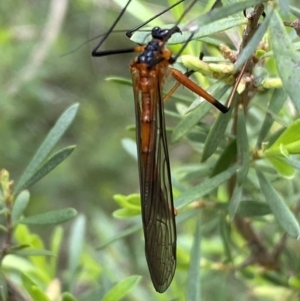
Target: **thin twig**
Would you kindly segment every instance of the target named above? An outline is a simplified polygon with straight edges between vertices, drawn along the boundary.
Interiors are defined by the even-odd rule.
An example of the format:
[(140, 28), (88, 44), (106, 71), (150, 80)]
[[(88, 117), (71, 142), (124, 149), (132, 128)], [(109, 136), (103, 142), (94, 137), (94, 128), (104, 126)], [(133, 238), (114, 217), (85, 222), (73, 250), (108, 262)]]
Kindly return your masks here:
[[(277, 247), (277, 251), (272, 253), (268, 251), (263, 241), (253, 228), (251, 222), (247, 219), (236, 215), (235, 221), (236, 227), (240, 234), (247, 242), (251, 252), (250, 257), (244, 262), (243, 266), (255, 263), (259, 264), (262, 266), (272, 269), (278, 269), (278, 259), (285, 245), (285, 237), (283, 237)], [(248, 23), (243, 35), (242, 41), (239, 50), (239, 54), (245, 48), (255, 33), (259, 25), (259, 21), (264, 11), (263, 3), (255, 6), (251, 13), (247, 15)], [(244, 106), (246, 113), (248, 103), (250, 100), (250, 93), (254, 88), (252, 83), (247, 82), (245, 89), (239, 96), (237, 103)], [(251, 57), (250, 57), (244, 66), (243, 71), (248, 74), (252, 74), (255, 63)], [(236, 182), (236, 177), (233, 177), (230, 186), (231, 193)], [(236, 133), (237, 122), (233, 122), (232, 132)], [(238, 118), (236, 114), (234, 118)]]

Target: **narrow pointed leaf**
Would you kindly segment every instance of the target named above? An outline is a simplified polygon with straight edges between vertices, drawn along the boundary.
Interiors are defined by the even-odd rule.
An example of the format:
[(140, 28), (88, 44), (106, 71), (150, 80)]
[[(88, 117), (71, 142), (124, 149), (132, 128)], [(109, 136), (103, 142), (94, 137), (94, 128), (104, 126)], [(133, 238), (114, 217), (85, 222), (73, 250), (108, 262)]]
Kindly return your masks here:
[(75, 298), (72, 294), (68, 292), (64, 292), (62, 295), (62, 301), (76, 301), (79, 300)]
[(127, 86), (132, 86), (132, 80), (128, 78), (113, 76), (115, 77), (106, 77), (105, 80), (108, 81), (109, 81), (120, 84)]
[(12, 214), (12, 220), (13, 224), (17, 222), (23, 213), (28, 204), (30, 196), (29, 191), (25, 190), (21, 192), (20, 192), (15, 201), (13, 205)]
[(289, 1), (285, 0), (278, 0), (279, 5), (280, 9), (280, 10), (283, 14), (287, 16), (289, 13)]
[(141, 209), (136, 209), (120, 208), (122, 209), (118, 209), (113, 212), (113, 217), (121, 219), (126, 219), (131, 217), (136, 216), (141, 214)]
[(259, 201), (255, 201), (251, 200), (252, 201), (244, 201), (240, 202), (239, 206), (237, 209), (237, 213), (242, 216), (248, 217), (257, 216), (263, 216), (271, 213), (271, 210), (269, 205), (265, 203)]
[(105, 294), (101, 301), (113, 301), (120, 300), (125, 296), (126, 296), (131, 289), (140, 281), (141, 277), (142, 276), (138, 276), (134, 275), (135, 276), (131, 276), (123, 280), (118, 283), (109, 291)]
[[(199, 104), (199, 98), (197, 98), (190, 107), (190, 110), (187, 115), (183, 117), (183, 118), (174, 129), (172, 134), (171, 141), (174, 142), (178, 140), (183, 136), (188, 133), (191, 129), (195, 127), (202, 118), (207, 115), (208, 112), (213, 108), (211, 104), (205, 101), (204, 101)], [(210, 87), (207, 91), (209, 94), (213, 93), (216, 98), (217, 99), (224, 95), (224, 91), (226, 91), (227, 87), (222, 87), (218, 84)], [(195, 102), (197, 104), (195, 108), (194, 106)]]
[[(242, 17), (228, 17), (230, 18), (221, 19), (215, 22), (210, 23), (200, 27), (198, 31), (194, 34), (193, 38), (198, 40), (204, 37), (212, 35), (216, 33), (221, 32), (234, 27), (247, 24), (247, 19)], [(149, 27), (149, 31), (136, 31), (131, 38), (132, 41), (139, 44), (145, 44), (151, 40), (151, 36), (150, 33), (151, 29)], [(181, 44), (185, 43), (189, 39), (191, 35), (190, 31), (182, 30), (182, 34), (178, 34), (174, 35), (169, 39), (167, 43), (168, 45)], [(175, 24), (164, 25), (164, 28), (172, 28)], [(178, 26), (183, 30), (186, 25), (186, 24), (182, 24)]]
[(35, 301), (51, 301), (47, 296), (37, 285), (27, 274), (23, 273), (22, 273), (21, 277), (22, 279), (23, 285), (26, 289), (26, 290), (30, 295), (33, 299)]
[(237, 2), (233, 3), (223, 7), (217, 8), (205, 14), (204, 14), (190, 22), (192, 24), (196, 24), (201, 28), (202, 26), (210, 23), (224, 18), (224, 16), (228, 16), (233, 15), (233, 14), (242, 12), (243, 10), (253, 6), (261, 3), (265, 1), (263, 0), (247, 0), (249, 1)]
[(61, 210), (51, 211), (44, 213), (32, 216), (27, 217), (19, 221), (19, 223), (24, 224), (41, 224), (39, 225), (45, 224), (43, 225), (50, 224), (56, 224), (65, 222), (75, 217), (77, 213), (76, 209), (70, 208), (66, 208)]
[(243, 183), (247, 176), (249, 168), (250, 162), (250, 157), (248, 141), (248, 137), (246, 127), (246, 122), (244, 114), (244, 109), (240, 106), (238, 109), (237, 131), (237, 144), (238, 158), (240, 165), (240, 167), (237, 173), (237, 181), (240, 186)]
[(3, 273), (1, 269), (0, 271), (0, 294), (1, 300), (6, 301), (8, 296), (8, 292), (7, 281), (4, 274)]
[(283, 158), (283, 161), (287, 163), (289, 165), (296, 169), (300, 169), (300, 161), (298, 160), (291, 159), (291, 157), (287, 158)]
[(200, 270), (201, 248), (201, 223), (200, 218), (197, 219), (196, 228), (194, 235), (193, 244), (190, 255), (190, 260), (189, 267), (187, 275), (187, 289), (186, 293), (187, 299), (185, 300), (195, 301), (199, 301), (200, 299), (201, 291), (200, 287), (201, 283), (200, 278)]
[(300, 55), (293, 47), (293, 45), (277, 11), (274, 11), (273, 15), (271, 19), (269, 30), (270, 34), (270, 43), (273, 49), (275, 61), (280, 78), (282, 79), (283, 87), (291, 99), (298, 113), (300, 110), (299, 88), (300, 76)]
[(51, 130), (42, 144), (36, 153), (24, 172), (15, 188), (15, 193), (17, 193), (21, 190), (23, 186), (29, 179), (33, 177), (33, 176), (50, 153), (72, 122), (78, 110), (78, 103), (68, 108), (62, 115), (58, 120), (55, 125)]
[(32, 286), (29, 291), (30, 294), (32, 298), (36, 301), (51, 301), (51, 300), (41, 288), (37, 286)]
[(200, 184), (193, 187), (188, 190), (183, 192), (179, 197), (175, 199), (175, 203), (177, 208), (180, 208), (196, 200), (197, 199), (202, 197), (215, 189), (222, 183), (232, 177), (235, 172), (236, 172), (237, 167), (238, 166), (234, 165), (218, 175), (211, 178), (207, 179)]
[(295, 171), (293, 167), (285, 160), (287, 158), (273, 157), (267, 157), (267, 158), (279, 174), (284, 177), (290, 179), (294, 177)]
[(265, 198), (271, 209), (273, 213), (275, 218), (280, 225), (288, 235), (295, 238), (299, 238), (300, 232), (300, 228), (298, 222), (282, 198), (261, 172), (257, 169), (256, 171), (259, 181), (262, 193), (264, 194)]
[(199, 106), (182, 118), (182, 119), (177, 125), (174, 129), (171, 138), (171, 142), (173, 143), (180, 139), (194, 127), (195, 127), (200, 120), (211, 110), (211, 106), (210, 104), (206, 102), (202, 102)]
[(232, 110), (231, 110), (225, 114), (219, 114), (219, 115), (216, 121), (213, 125), (209, 132), (205, 141), (204, 150), (203, 148), (202, 162), (206, 161), (215, 151), (219, 145), (223, 138), (228, 123), (231, 117), (231, 114)]
[(230, 244), (230, 226), (228, 223), (226, 215), (225, 216), (224, 212), (221, 212), (220, 217), (219, 223), (220, 231), (221, 238), (223, 243), (224, 251), (226, 257), (226, 261), (232, 262), (232, 259)]
[(142, 225), (136, 225), (132, 227), (127, 229), (120, 232), (111, 239), (110, 239), (106, 241), (96, 248), (98, 250), (102, 249), (108, 245), (114, 242), (137, 232), (141, 230), (142, 229)]
[(72, 153), (75, 148), (75, 146), (70, 146), (68, 147), (63, 149), (59, 151), (49, 158), (42, 166), (42, 167), (37, 170), (35, 174), (19, 189), (27, 189), (46, 175), (58, 165), (63, 161)]
[(83, 246), (84, 246), (86, 227), (86, 219), (83, 215), (79, 215), (74, 222), (72, 228), (70, 235), (69, 246), (69, 259), (68, 257), (69, 277), (70, 277), (69, 282), (70, 292), (73, 288), (73, 286), (77, 278), (77, 274), (76, 272), (80, 262), (80, 258)]
[(55, 256), (52, 252), (48, 250), (38, 249), (23, 249), (21, 250), (14, 251), (11, 253), (17, 255), (22, 256)]
[(225, 170), (234, 162), (237, 155), (237, 148), (236, 141), (234, 138), (229, 144), (221, 155), (216, 164), (210, 176), (212, 177), (224, 171)]
[(57, 256), (55, 256), (50, 258), (49, 261), (49, 267), (50, 265), (49, 271), (50, 277), (53, 278), (57, 275), (58, 262), (59, 258), (58, 253), (59, 255), (59, 251), (63, 242), (64, 232), (64, 230), (62, 226), (56, 226), (53, 233), (51, 240), (50, 247), (51, 252)]
[(293, 124), (288, 127), (279, 137), (273, 144), (270, 148), (265, 151), (266, 154), (274, 148), (278, 147), (282, 144), (284, 145), (292, 143), (296, 141), (300, 141), (300, 119), (297, 119), (297, 120), (293, 122)]
[(291, 13), (293, 13), (299, 20), (300, 18), (300, 9), (296, 7), (292, 6), (290, 6)]
[(236, 185), (232, 194), (229, 205), (229, 208), (228, 208), (230, 220), (233, 221), (236, 213), (240, 204), (241, 200), (242, 192), (242, 186), (238, 185)]
[[(282, 89), (273, 89), (273, 91), (268, 107), (268, 112), (272, 113), (275, 115), (277, 115), (281, 109), (286, 99), (286, 94), (284, 90)], [(271, 114), (266, 114), (265, 117), (264, 121), (259, 134), (256, 145), (259, 147), (265, 138), (271, 127), (274, 121), (274, 119), (269, 115)]]

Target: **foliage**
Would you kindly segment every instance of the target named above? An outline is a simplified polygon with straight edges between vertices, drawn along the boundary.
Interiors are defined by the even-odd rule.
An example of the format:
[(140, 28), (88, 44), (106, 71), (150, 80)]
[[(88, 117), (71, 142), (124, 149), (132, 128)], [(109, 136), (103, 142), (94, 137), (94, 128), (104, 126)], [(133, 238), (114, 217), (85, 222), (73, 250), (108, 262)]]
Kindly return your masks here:
[[(192, 39), (203, 42), (202, 46), (215, 55), (211, 57), (205, 56), (202, 62), (197, 56), (183, 54), (180, 59), (182, 66), (199, 72), (205, 76), (218, 81), (209, 88), (209, 92), (225, 102), (232, 99), (228, 86), (235, 86), (237, 91), (230, 112), (225, 115), (219, 114), (211, 127), (206, 124), (211, 114), (211, 107), (197, 98), (186, 107), (181, 100), (176, 103), (180, 113), (171, 113), (180, 120), (172, 130), (172, 142), (178, 142), (181, 138), (190, 143), (196, 152), (202, 154), (201, 164), (182, 164), (174, 173), (174, 191), (177, 195), (174, 203), (179, 211), (178, 222), (182, 218), (188, 224), (196, 224), (195, 236), (189, 232), (182, 234), (179, 227), (178, 260), (180, 267), (188, 271), (186, 275), (186, 300), (217, 299), (218, 291), (212, 298), (212, 292), (207, 284), (201, 290), (202, 284), (213, 273), (226, 278), (221, 282), (216, 282), (215, 286), (238, 281), (241, 286), (245, 285), (252, 293), (254, 298), (263, 298), (263, 294), (271, 300), (290, 300), (297, 297), (299, 287), (291, 284), (296, 278), (300, 271), (289, 263), (297, 261), (297, 250), (290, 247), (290, 240), (299, 238), (300, 228), (296, 217), (299, 205), (298, 173), (299, 143), (300, 126), (297, 117), (300, 103), (298, 93), (299, 72), (297, 66), (299, 59), (296, 31), (288, 33), (282, 21), (288, 14), (279, 15), (282, 7), (270, 2), (264, 6), (266, 17), (260, 21), (260, 5), (246, 12), (249, 22), (240, 12), (244, 8), (257, 4), (258, 0), (227, 5), (180, 25), (184, 34), (171, 36), (170, 44), (186, 43), (191, 34), (186, 29), (192, 24), (199, 28)], [(128, 218), (140, 214), (140, 204), (136, 200), (136, 195), (122, 196), (116, 194), (115, 199), (122, 208), (115, 211), (114, 216), (120, 218)], [(237, 54), (217, 38), (206, 37), (237, 26), (247, 26), (244, 32), (236, 30), (227, 33), (228, 37), (239, 51)], [(137, 43), (145, 43), (149, 37), (146, 32), (137, 32), (131, 39)], [(190, 246), (190, 269), (181, 266), (189, 257), (186, 249), (182, 250), (181, 241)], [(197, 264), (200, 257), (200, 237), (202, 249), (215, 236), (216, 242), (201, 253), (201, 264)], [(241, 292), (235, 297), (229, 292), (230, 300), (251, 299)], [(263, 293), (252, 289), (261, 281), (267, 288)], [(176, 296), (176, 281), (183, 282), (178, 271), (171, 289)], [(282, 295), (276, 296), (270, 288), (282, 286)], [(247, 70), (244, 74), (236, 72), (243, 67)], [(213, 262), (220, 262), (220, 269), (214, 266)], [(194, 282), (199, 276), (201, 266), (201, 281)], [(243, 275), (243, 282), (238, 280), (239, 274)], [(296, 12), (296, 8), (290, 7), (288, 11)], [(223, 300), (224, 296), (220, 293), (218, 299)], [(126, 83), (118, 78), (118, 84)], [(218, 22), (224, 15), (229, 17)], [(293, 104), (287, 102), (288, 95)], [(180, 294), (180, 300), (184, 298), (184, 294)], [(257, 27), (258, 20), (262, 23)], [(296, 108), (291, 113), (291, 107)]]
[[(18, 17), (2, 19), (0, 35), (3, 67), (1, 73), (5, 81), (0, 102), (2, 115), (0, 133), (2, 143), (0, 147), (1, 163), (12, 174), (20, 174), (38, 141), (49, 133), (15, 186), (6, 170), (1, 172), (3, 230), (2, 265), (0, 276), (2, 300), (6, 299), (7, 291), (19, 284), (15, 292), (25, 291), (35, 300), (222, 300), (298, 300), (300, 287), (298, 249), (299, 225), (297, 219), (299, 212), (299, 122), (297, 118), (300, 105), (298, 97), (299, 61), (297, 28), (288, 29), (285, 25), (292, 26), (293, 15), (299, 18), (299, 10), (282, 0), (265, 3), (266, 18), (260, 17), (258, 0), (240, 1), (223, 1), (223, 6), (205, 14), (214, 1), (198, 1), (180, 26), (184, 34), (173, 37), (171, 44), (184, 43), (191, 34), (186, 30), (192, 22), (198, 29), (174, 67), (184, 71), (188, 68), (197, 71), (194, 79), (224, 104), (230, 97), (231, 87), (239, 81), (231, 109), (225, 116), (183, 89), (173, 96), (176, 105), (167, 104), (169, 140), (173, 142), (171, 157), (175, 205), (179, 212), (177, 218), (177, 270), (170, 288), (162, 296), (154, 292), (144, 259), (139, 198), (137, 194), (113, 196), (117, 204), (112, 204), (111, 197), (115, 192), (130, 193), (138, 190), (136, 164), (129, 160), (119, 142), (124, 136), (124, 126), (133, 123), (132, 93), (127, 74), (128, 61), (120, 57), (98, 59), (97, 71), (100, 81), (95, 80), (85, 47), (65, 57), (59, 57), (79, 45), (87, 34), (81, 29), (87, 27), (85, 22), (93, 11), (97, 34), (104, 32), (113, 21), (117, 13), (106, 8), (83, 1), (70, 4), (69, 14), (53, 0), (49, 12), (49, 22), (45, 22), (46, 5), (36, 1), (21, 17), (13, 4), (5, 3), (5, 10)], [(133, 0), (124, 17), (132, 27), (151, 16), (152, 3), (146, 5)], [(74, 98), (81, 101), (81, 111), (73, 127), (65, 134), (77, 111), (77, 105), (70, 107), (52, 127), (61, 109)], [(59, 20), (58, 9), (64, 10), (61, 17), (66, 25), (61, 31), (49, 32), (51, 20)], [(65, 161), (75, 147), (68, 146), (50, 155), (58, 140), (69, 146), (74, 140), (81, 147)], [(145, 43), (150, 32), (140, 31), (131, 38), (134, 42)], [(85, 213), (78, 216), (68, 230), (57, 225), (74, 217), (76, 210)], [(133, 143), (129, 139), (122, 141), (126, 151), (135, 159)], [(179, 19), (187, 5), (180, 4), (173, 11), (175, 20)], [(122, 41), (112, 38), (110, 48), (119, 47)], [(34, 19), (37, 25), (30, 30), (24, 24)], [(41, 225), (56, 225), (50, 234)], [(40, 61), (43, 42), (49, 47)], [(198, 59), (200, 48), (205, 51), (204, 61)], [(36, 29), (46, 24), (40, 39)], [(56, 35), (56, 43), (48, 44), (52, 34)], [(245, 8), (248, 17), (252, 16), (251, 22), (240, 12)], [(239, 78), (239, 71), (244, 65), (246, 72)], [(164, 16), (150, 24), (160, 25)], [(181, 46), (175, 45), (171, 48), (176, 52)], [(109, 81), (103, 80), (109, 71)], [(115, 0), (122, 7), (125, 2)], [(131, 125), (129, 136), (134, 136)]]

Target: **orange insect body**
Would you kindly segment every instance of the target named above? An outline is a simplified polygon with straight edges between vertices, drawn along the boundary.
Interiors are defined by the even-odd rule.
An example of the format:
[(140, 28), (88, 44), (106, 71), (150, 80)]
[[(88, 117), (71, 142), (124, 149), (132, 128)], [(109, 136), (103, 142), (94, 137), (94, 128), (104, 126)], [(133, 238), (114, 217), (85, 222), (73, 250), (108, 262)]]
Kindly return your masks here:
[[(176, 228), (173, 201), (171, 179), (164, 119), (163, 100), (161, 96), (162, 86), (166, 78), (170, 72), (169, 66), (172, 52), (164, 47), (164, 39), (169, 35), (169, 30), (156, 27), (152, 30), (153, 40), (144, 46), (142, 52), (133, 62), (130, 67), (132, 75), (136, 113), (136, 137), (138, 152), (139, 170), (142, 210), (142, 216), (145, 240), (145, 253), (152, 281), (156, 290), (162, 292), (166, 290), (170, 284), (174, 275), (176, 266)], [(178, 32), (180, 28), (176, 27), (172, 32)]]
[[(136, 119), (136, 138), (138, 157), (142, 216), (145, 242), (145, 252), (149, 270), (154, 287), (160, 293), (164, 292), (169, 286), (174, 276), (176, 265), (176, 229), (175, 216), (177, 212), (173, 204), (172, 186), (166, 132), (164, 112), (164, 103), (172, 94), (181, 83), (200, 96), (205, 98), (223, 113), (227, 112), (228, 108), (220, 103), (212, 96), (188, 78), (194, 71), (184, 74), (177, 70), (169, 68), (170, 64), (174, 63), (178, 56), (172, 58), (172, 52), (164, 46), (167, 40), (175, 33), (181, 32), (178, 26), (168, 29), (162, 29), (156, 26), (152, 30), (152, 39), (147, 45), (117, 50), (97, 51), (108, 35), (113, 29), (125, 11), (130, 2), (130, 0), (105, 36), (92, 51), (92, 56), (98, 57), (115, 54), (138, 52), (142, 52), (130, 65), (133, 83)], [(163, 99), (162, 94), (162, 88), (167, 75), (172, 75), (178, 82)], [(187, 42), (193, 37), (192, 33)], [(174, 6), (185, 0), (181, 0)]]

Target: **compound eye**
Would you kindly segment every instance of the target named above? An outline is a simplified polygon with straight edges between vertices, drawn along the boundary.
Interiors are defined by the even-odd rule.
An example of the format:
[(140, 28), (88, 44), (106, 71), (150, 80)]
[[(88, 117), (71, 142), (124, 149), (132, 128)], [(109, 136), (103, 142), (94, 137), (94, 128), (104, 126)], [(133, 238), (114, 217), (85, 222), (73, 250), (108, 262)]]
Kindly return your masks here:
[(155, 38), (159, 37), (160, 36), (161, 28), (156, 26), (156, 28), (155, 26), (152, 30), (152, 37)]

